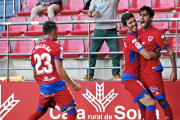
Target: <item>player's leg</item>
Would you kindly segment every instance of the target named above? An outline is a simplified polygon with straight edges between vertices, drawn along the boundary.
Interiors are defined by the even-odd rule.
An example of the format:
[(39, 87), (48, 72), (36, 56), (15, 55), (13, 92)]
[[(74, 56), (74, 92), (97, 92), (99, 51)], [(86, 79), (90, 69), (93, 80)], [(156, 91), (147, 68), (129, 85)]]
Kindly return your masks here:
[(141, 120), (146, 120), (146, 106), (142, 104), (142, 103), (138, 101), (137, 104), (138, 102), (138, 106), (140, 110), (141, 116)]
[(48, 107), (56, 108), (55, 107), (55, 103), (56, 105), (55, 101), (52, 100), (51, 97), (46, 97), (48, 96), (44, 97), (41, 93), (39, 99), (39, 105), (38, 103), (37, 110), (27, 119), (30, 120), (37, 120), (45, 114), (48, 109)]
[(62, 112), (66, 111), (67, 113), (67, 120), (76, 120), (77, 112), (75, 107), (76, 105), (74, 100), (71, 94), (67, 88), (66, 86), (65, 88), (58, 92), (56, 92), (54, 97), (53, 98), (56, 102), (57, 104), (60, 108)]
[(167, 100), (165, 99), (161, 99), (157, 101), (159, 102), (159, 103), (161, 107), (162, 107), (167, 120), (173, 120), (173, 115), (172, 110)]
[(148, 95), (144, 94), (144, 97), (138, 100), (142, 103), (142, 104), (146, 106), (146, 120), (156, 120), (156, 103), (153, 99), (148, 93)]

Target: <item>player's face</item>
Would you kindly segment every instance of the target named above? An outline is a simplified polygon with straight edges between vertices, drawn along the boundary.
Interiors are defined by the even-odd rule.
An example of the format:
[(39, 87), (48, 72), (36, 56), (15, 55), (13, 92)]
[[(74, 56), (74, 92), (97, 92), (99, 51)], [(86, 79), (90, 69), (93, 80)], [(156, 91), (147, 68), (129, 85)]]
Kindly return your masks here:
[(135, 18), (133, 17), (132, 17), (127, 20), (126, 21), (127, 26), (125, 26), (128, 32), (137, 33), (138, 30), (137, 26), (137, 22)]
[(140, 17), (140, 24), (142, 29), (146, 29), (150, 27), (151, 26), (151, 22), (153, 18), (150, 18), (150, 16), (147, 12), (146, 10), (142, 11), (141, 10)]
[(56, 41), (58, 36), (58, 30), (57, 27), (53, 34), (53, 41)]

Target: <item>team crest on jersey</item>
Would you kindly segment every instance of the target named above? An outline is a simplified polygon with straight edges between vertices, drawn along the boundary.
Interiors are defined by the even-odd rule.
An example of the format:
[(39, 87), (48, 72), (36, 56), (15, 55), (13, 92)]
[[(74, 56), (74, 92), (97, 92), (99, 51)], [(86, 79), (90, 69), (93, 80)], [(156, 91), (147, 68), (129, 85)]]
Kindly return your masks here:
[(135, 45), (139, 50), (142, 46), (139, 42), (136, 42)]
[(151, 36), (150, 37), (149, 35), (148, 40), (150, 43), (153, 39), (153, 37)]

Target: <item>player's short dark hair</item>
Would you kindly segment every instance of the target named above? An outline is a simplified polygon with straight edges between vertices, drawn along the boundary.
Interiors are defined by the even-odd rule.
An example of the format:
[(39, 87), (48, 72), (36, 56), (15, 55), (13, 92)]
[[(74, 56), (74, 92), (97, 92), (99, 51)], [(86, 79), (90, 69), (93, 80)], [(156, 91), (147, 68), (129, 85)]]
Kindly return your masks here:
[(154, 12), (151, 8), (147, 6), (144, 6), (140, 8), (139, 13), (139, 15), (142, 11), (146, 11), (150, 16), (151, 17), (149, 18), (154, 17), (155, 13)]
[(56, 30), (57, 28), (56, 23), (53, 21), (46, 21), (43, 25), (43, 31), (44, 35), (45, 35), (52, 32), (52, 30)]
[(130, 19), (130, 18), (135, 16), (131, 13), (126, 13), (122, 15), (121, 20), (122, 24), (125, 26), (127, 26), (127, 24), (126, 20)]

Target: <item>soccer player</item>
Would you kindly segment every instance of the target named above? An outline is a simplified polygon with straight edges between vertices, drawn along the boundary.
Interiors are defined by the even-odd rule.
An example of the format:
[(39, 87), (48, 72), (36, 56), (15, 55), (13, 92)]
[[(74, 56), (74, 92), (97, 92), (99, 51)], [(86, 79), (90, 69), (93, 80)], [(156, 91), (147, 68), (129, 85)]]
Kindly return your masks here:
[[(172, 72), (170, 75), (170, 81), (172, 81), (173, 82), (177, 80), (177, 71), (175, 57), (173, 50), (168, 43), (166, 39), (164, 34), (162, 32), (151, 25), (152, 20), (154, 15), (154, 12), (150, 7), (144, 6), (139, 10), (140, 18), (141, 29), (138, 32), (139, 39), (142, 45), (149, 51), (154, 51), (157, 47), (161, 47), (161, 48), (166, 50), (169, 54), (172, 66)], [(152, 60), (148, 60), (146, 59), (142, 56), (140, 56), (140, 80), (145, 86), (149, 91), (154, 98), (156, 100), (157, 100), (163, 109), (167, 120), (173, 120), (173, 116), (171, 108), (166, 99), (166, 97), (163, 83), (162, 74), (163, 68), (161, 64), (159, 59)]]
[(151, 97), (149, 93), (143, 85), (139, 80), (140, 64), (140, 58), (139, 54), (143, 56), (146, 59), (155, 59), (159, 58), (161, 54), (160, 53), (152, 52), (147, 51), (140, 43), (138, 38), (137, 35), (137, 31), (138, 31), (136, 19), (134, 17), (132, 13), (127, 13), (122, 15), (121, 20), (122, 24), (123, 24), (128, 32), (125, 39), (124, 44), (124, 54), (125, 64), (125, 68), (122, 75), (122, 83), (125, 88), (126, 89), (131, 93), (134, 99), (134, 102), (138, 102), (139, 107), (141, 108), (145, 106), (146, 110), (146, 114), (145, 117), (141, 118), (143, 120), (156, 120), (155, 107), (156, 104), (152, 97)]
[(50, 107), (55, 108), (56, 103), (60, 108), (62, 112), (67, 111), (67, 120), (76, 120), (77, 112), (75, 108), (76, 105), (74, 100), (66, 85), (65, 80), (75, 91), (79, 91), (82, 87), (80, 85), (75, 83), (68, 75), (64, 69), (62, 65), (62, 60), (63, 58), (62, 53), (63, 49), (62, 46), (54, 42), (55, 41), (57, 40), (58, 32), (58, 30), (55, 22), (51, 21), (48, 21), (43, 24), (43, 33), (45, 34), (45, 38), (36, 45), (32, 52), (31, 58), (31, 62), (33, 69), (34, 77), (36, 81), (39, 85), (40, 91), (39, 103), (37, 107), (37, 110), (30, 116), (28, 120), (36, 120), (38, 119), (45, 114), (49, 106)]

